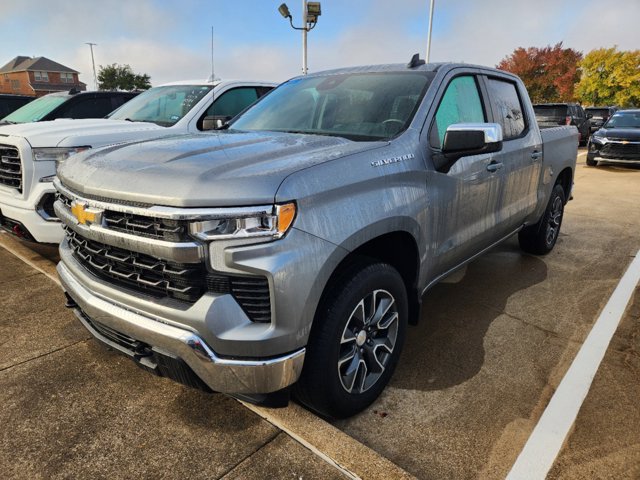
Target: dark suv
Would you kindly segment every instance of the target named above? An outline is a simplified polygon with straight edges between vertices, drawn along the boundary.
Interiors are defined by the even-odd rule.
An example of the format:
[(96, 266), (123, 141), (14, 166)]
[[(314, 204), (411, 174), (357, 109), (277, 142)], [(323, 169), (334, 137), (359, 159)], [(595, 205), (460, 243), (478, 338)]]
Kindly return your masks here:
[(569, 103), (550, 103), (546, 104), (535, 104), (534, 107), (537, 123), (541, 129), (554, 127), (560, 125), (572, 125), (576, 126), (580, 134), (580, 144), (585, 146), (591, 133), (589, 116), (580, 105)]
[(35, 97), (21, 95), (5, 94), (0, 94), (0, 118), (2, 118), (19, 108), (33, 100)]
[(88, 118), (102, 118), (116, 109), (138, 94), (138, 92), (112, 92), (108, 91), (80, 92), (73, 89), (67, 92), (58, 92), (46, 95), (34, 100), (3, 118), (0, 123), (24, 123), (53, 120), (59, 118), (83, 119)]
[(591, 124), (590, 129), (591, 133), (592, 133), (600, 129), (604, 124), (618, 109), (618, 107), (612, 106), (607, 106), (599, 107), (593, 106), (595, 107), (588, 107), (584, 110), (588, 117), (590, 114), (590, 120)]

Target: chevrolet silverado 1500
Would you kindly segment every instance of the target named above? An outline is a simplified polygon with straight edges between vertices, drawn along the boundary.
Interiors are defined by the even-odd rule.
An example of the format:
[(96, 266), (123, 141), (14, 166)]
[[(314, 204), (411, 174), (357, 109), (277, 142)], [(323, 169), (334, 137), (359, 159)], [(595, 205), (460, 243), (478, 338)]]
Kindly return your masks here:
[(409, 65), (369, 66), (316, 73), (286, 82), (234, 120), (227, 131), (115, 146), (74, 156), (62, 165), (56, 185), (60, 194), (54, 207), (66, 230), (58, 270), (69, 305), (94, 337), (131, 357), (148, 370), (192, 386), (263, 400), (287, 398), (290, 385), (299, 400), (321, 414), (338, 417), (354, 414), (373, 402), (387, 384), (398, 361), (409, 324), (418, 321), (422, 295), (436, 282), (488, 249), (517, 233), (523, 251), (544, 255), (555, 246), (573, 181), (579, 132), (572, 125), (539, 131), (527, 92), (518, 77), (494, 69), (458, 64), (426, 64), (414, 58)]

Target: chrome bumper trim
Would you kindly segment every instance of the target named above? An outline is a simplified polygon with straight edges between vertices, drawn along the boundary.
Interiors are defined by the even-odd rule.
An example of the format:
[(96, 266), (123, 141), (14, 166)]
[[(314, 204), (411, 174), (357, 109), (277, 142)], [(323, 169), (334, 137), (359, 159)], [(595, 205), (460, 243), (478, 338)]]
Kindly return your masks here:
[(130, 250), (179, 263), (200, 263), (205, 257), (205, 246), (194, 242), (173, 242), (133, 235), (108, 229), (98, 224), (82, 225), (60, 201), (56, 200), (54, 204), (54, 211), (63, 224), (87, 239), (121, 248), (126, 250)]
[[(78, 282), (63, 263), (59, 263), (57, 269), (63, 287), (88, 317), (135, 339), (172, 354), (186, 362), (194, 372), (201, 379), (214, 391), (225, 393), (240, 393), (249, 394), (274, 392), (289, 386), (297, 380), (301, 372), (305, 355), (305, 348), (284, 356), (262, 360), (238, 360), (222, 358), (216, 355), (200, 336), (193, 332), (160, 322), (152, 318), (98, 298)], [(83, 325), (97, 338), (111, 345), (129, 356), (133, 356), (133, 352), (108, 340), (84, 321)]]
[(139, 207), (101, 201), (83, 197), (64, 187), (57, 177), (53, 182), (56, 189), (67, 198), (80, 202), (90, 207), (124, 213), (143, 216), (152, 218), (188, 221), (201, 221), (213, 219), (248, 217), (261, 214), (273, 214), (274, 205), (270, 205), (246, 207), (227, 208), (175, 207), (159, 206)]

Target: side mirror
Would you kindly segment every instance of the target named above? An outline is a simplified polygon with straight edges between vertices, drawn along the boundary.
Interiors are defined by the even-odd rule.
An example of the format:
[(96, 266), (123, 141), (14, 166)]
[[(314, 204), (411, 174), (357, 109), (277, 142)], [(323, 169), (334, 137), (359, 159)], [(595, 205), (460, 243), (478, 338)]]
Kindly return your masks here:
[(461, 157), (500, 151), (502, 148), (503, 134), (501, 125), (496, 123), (462, 123), (458, 124), (453, 124), (448, 127), (445, 133), (443, 145), (441, 153), (434, 155), (434, 163), (437, 170), (444, 173), (448, 172), (452, 165)]
[(208, 116), (204, 117), (202, 126), (202, 130), (206, 131), (213, 130), (217, 130), (222, 128), (232, 117), (230, 116), (215, 115), (213, 116)]
[(591, 113), (587, 113), (586, 116), (587, 119), (589, 119), (593, 118), (593, 114)]

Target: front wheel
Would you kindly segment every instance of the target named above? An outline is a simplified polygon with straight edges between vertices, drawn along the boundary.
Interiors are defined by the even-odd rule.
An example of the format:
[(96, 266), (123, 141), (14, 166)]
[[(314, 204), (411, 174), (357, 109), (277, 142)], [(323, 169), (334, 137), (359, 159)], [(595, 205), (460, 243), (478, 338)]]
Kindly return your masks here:
[(598, 162), (588, 155), (587, 156), (586, 161), (586, 165), (594, 167), (597, 166)]
[(549, 253), (554, 247), (560, 232), (565, 202), (565, 192), (561, 185), (557, 184), (553, 188), (549, 202), (545, 211), (538, 223), (524, 228), (520, 231), (518, 236), (520, 247), (526, 252), (538, 255), (543, 255)]
[(407, 326), (408, 310), (407, 292), (403, 281), (396, 269), (385, 263), (359, 262), (347, 267), (325, 294), (316, 314), (308, 345), (302, 375), (294, 389), (297, 399), (311, 409), (325, 416), (339, 418), (351, 416), (369, 406), (380, 394), (392, 376), (403, 346)]

